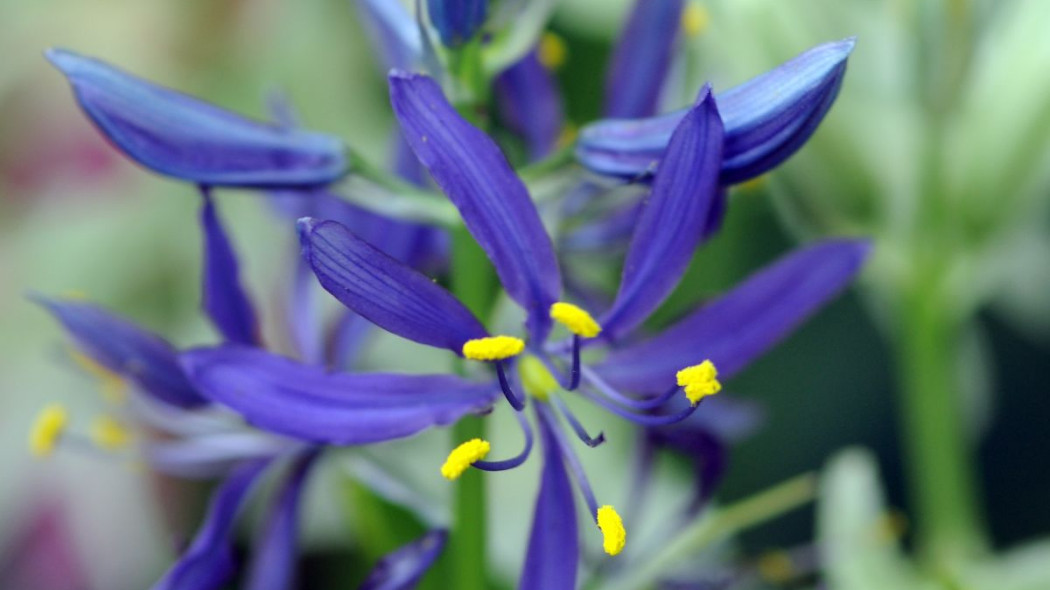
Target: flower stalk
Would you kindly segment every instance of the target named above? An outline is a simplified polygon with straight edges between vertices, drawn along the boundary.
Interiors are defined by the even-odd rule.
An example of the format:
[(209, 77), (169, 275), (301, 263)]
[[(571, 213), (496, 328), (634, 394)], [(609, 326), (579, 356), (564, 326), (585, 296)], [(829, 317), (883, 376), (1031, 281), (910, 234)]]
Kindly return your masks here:
[(970, 445), (966, 435), (959, 392), (958, 344), (963, 320), (955, 315), (945, 301), (940, 272), (927, 272), (902, 298), (901, 320), (897, 336), (897, 375), (901, 400), (901, 417), (908, 460), (910, 491), (917, 515), (917, 538), (920, 549), (931, 566), (938, 567), (971, 556), (985, 546), (982, 521), (978, 510), (976, 480), (972, 465)]

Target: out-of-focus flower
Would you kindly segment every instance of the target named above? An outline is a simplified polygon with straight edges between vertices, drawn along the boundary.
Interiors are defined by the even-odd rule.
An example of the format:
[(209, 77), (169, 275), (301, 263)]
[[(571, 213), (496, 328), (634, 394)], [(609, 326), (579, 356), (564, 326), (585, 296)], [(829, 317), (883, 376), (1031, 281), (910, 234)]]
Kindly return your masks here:
[(447, 47), (454, 48), (459, 47), (474, 38), (486, 20), (489, 0), (427, 0), (427, 7), (430, 20), (437, 30), (442, 43)]
[[(715, 98), (725, 126), (724, 150), (720, 182), (724, 185), (739, 183), (763, 174), (784, 161), (803, 145), (815, 130), (836, 99), (845, 71), (847, 59), (855, 46), (853, 38), (816, 47), (770, 71), (720, 94)], [(582, 165), (601, 174), (631, 178), (652, 174), (659, 166), (674, 130), (688, 111), (684, 109), (648, 119), (627, 120), (611, 119), (590, 124), (582, 129), (577, 144), (576, 157)]]
[(666, 77), (671, 65), (675, 43), (682, 19), (684, 0), (637, 0), (634, 5), (613, 54), (606, 79), (604, 115), (609, 118), (628, 119), (648, 117), (655, 114)]
[(151, 83), (121, 71), (103, 62), (65, 50), (48, 50), (47, 57), (69, 80), (80, 105), (100, 130), (124, 153), (142, 165), (161, 174), (207, 186), (268, 187), (308, 187), (328, 184), (343, 176), (348, 170), (345, 148), (339, 138), (317, 133), (288, 129), (251, 120), (191, 97)]

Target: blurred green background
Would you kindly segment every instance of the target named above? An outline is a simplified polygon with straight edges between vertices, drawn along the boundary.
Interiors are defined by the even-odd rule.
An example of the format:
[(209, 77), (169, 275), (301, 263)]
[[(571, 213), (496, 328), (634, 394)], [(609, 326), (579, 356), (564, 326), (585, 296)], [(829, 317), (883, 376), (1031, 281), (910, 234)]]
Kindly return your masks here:
[[(94, 381), (64, 360), (61, 330), (25, 298), (26, 292), (81, 293), (168, 336), (179, 346), (216, 341), (198, 310), (199, 241), (194, 190), (137, 169), (106, 144), (77, 110), (64, 79), (41, 57), (46, 47), (68, 47), (244, 113), (263, 118), (265, 93), (278, 88), (289, 93), (307, 126), (337, 134), (376, 162), (383, 158), (392, 124), (382, 74), (375, 64), (351, 1), (280, 2), (276, 0), (3, 0), (0, 4), (0, 386), (0, 473), (0, 567), (10, 571), (26, 529), (40, 511), (59, 514), (70, 543), (69, 560), (85, 572), (86, 587), (119, 590), (147, 587), (170, 559), (172, 519), (185, 531), (194, 511), (178, 509), (184, 494), (128, 463), (88, 454), (60, 453), (49, 462), (33, 462), (24, 445), (28, 424), (43, 402), (62, 400), (82, 424), (105, 408)], [(834, 213), (860, 219), (887, 204), (873, 203), (909, 165), (898, 150), (908, 139), (907, 125), (879, 124), (907, 108), (904, 96), (925, 78), (910, 69), (909, 47), (944, 42), (904, 23), (906, 2), (867, 0), (714, 0), (704, 3), (710, 26), (686, 49), (689, 80), (709, 79), (724, 90), (819, 43), (856, 34), (861, 36), (838, 103), (811, 144), (766, 182), (735, 195), (724, 232), (698, 255), (688, 282), (671, 307), (718, 291), (794, 245), (798, 227), (786, 223), (784, 189), (810, 191), (818, 208), (830, 198), (811, 188), (821, 185), (841, 199)], [(835, 451), (858, 444), (874, 451), (892, 504), (909, 514), (898, 435), (892, 357), (862, 295), (855, 288), (729, 385), (728, 392), (764, 403), (768, 414), (763, 431), (735, 449), (721, 500), (738, 499), (801, 472), (819, 470)], [(1005, 252), (994, 262), (1017, 287), (983, 307), (967, 346), (974, 348), (974, 386), (966, 401), (988, 521), (996, 547), (1007, 547), (1050, 532), (1047, 418), (1050, 414), (1050, 291), (1047, 207), (1035, 205), (1025, 211), (1026, 225), (1010, 234), (1031, 247)], [(559, 75), (575, 125), (597, 118), (605, 63), (628, 4), (622, 0), (566, 0), (551, 25), (567, 42), (570, 55)], [(291, 229), (269, 214), (255, 194), (222, 192), (219, 203), (239, 249), (253, 293), (273, 309), (283, 278), (279, 263), (293, 254)], [(498, 571), (514, 580), (522, 558), (528, 511), (507, 508), (531, 505), (537, 466), (492, 477), (491, 525)], [(307, 567), (324, 575), (362, 564), (342, 559), (353, 546), (354, 523), (324, 483), (339, 482), (335, 474), (312, 487)], [(584, 458), (596, 486), (615, 502), (625, 495), (631, 438), (623, 427), (608, 426), (609, 443)], [(746, 534), (743, 547), (750, 554), (803, 543), (813, 538), (813, 510), (803, 510)], [(424, 472), (439, 464), (447, 433), (433, 433), (375, 451), (379, 457), (407, 457)], [(885, 166), (870, 173), (822, 158), (851, 136), (881, 156)], [(1039, 96), (1046, 82), (1023, 75), (1025, 66), (1006, 57), (981, 55), (1002, 69), (1020, 68), (1021, 74), (993, 92)], [(686, 476), (670, 464), (661, 477), (660, 497), (674, 499)], [(990, 20), (1031, 2), (976, 2), (980, 18)], [(882, 232), (880, 244), (894, 243), (889, 214), (859, 228)], [(497, 415), (508, 445), (518, 444), (509, 417)], [(422, 484), (437, 497), (448, 492), (427, 471)], [(1026, 45), (1028, 59), (1046, 55), (1045, 43)], [(396, 366), (392, 355), (379, 352), (374, 363)]]

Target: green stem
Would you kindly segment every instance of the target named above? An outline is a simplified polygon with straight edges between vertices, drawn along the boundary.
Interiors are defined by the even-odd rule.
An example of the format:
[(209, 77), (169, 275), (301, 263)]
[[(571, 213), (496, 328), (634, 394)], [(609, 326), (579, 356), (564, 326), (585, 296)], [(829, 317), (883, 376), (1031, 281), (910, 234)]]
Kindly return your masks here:
[(625, 570), (625, 575), (605, 586), (609, 590), (639, 590), (652, 587), (676, 565), (705, 548), (737, 533), (793, 510), (811, 501), (816, 495), (816, 482), (812, 474), (803, 474), (750, 497), (721, 509), (712, 509), (690, 524), (666, 543), (663, 550), (657, 555)]
[[(483, 590), (486, 586), (486, 494), (485, 479), (480, 471), (468, 470), (454, 483), (453, 519), (448, 551), (451, 566), (450, 587), (460, 590)], [(494, 271), (485, 254), (463, 227), (452, 232), (452, 270), (451, 285), (454, 293), (477, 317), (486, 318), (494, 296)], [(485, 420), (480, 417), (466, 417), (453, 426), (453, 445), (475, 438), (485, 438)], [(461, 373), (466, 373), (466, 367), (461, 367)]]
[(925, 278), (904, 297), (898, 336), (898, 373), (902, 412), (902, 423), (909, 465), (911, 494), (916, 514), (917, 539), (920, 550), (930, 565), (939, 568), (974, 555), (984, 546), (983, 526), (978, 510), (975, 476), (971, 468), (972, 458), (964, 427), (961, 401), (959, 396), (958, 343), (961, 329), (960, 322), (953, 317), (939, 281), (940, 273), (928, 272), (919, 275)]

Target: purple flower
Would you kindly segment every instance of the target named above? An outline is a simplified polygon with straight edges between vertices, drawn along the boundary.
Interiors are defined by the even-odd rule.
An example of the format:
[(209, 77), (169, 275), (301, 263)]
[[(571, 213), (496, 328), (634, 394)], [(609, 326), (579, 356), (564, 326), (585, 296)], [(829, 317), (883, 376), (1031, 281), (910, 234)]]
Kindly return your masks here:
[(67, 78), (81, 107), (105, 136), (130, 158), (157, 173), (206, 186), (261, 187), (308, 187), (327, 185), (349, 171), (343, 143), (336, 137), (254, 121), (194, 98), (135, 77), (103, 62), (62, 49), (51, 49), (46, 56)]
[(637, 0), (629, 14), (625, 28), (613, 53), (606, 79), (604, 115), (609, 118), (623, 119), (649, 117), (655, 113), (673, 55), (674, 44), (680, 28), (684, 4), (683, 0)]
[[(430, 77), (394, 72), (390, 77), (392, 103), (406, 139), (430, 174), (461, 213), (464, 223), (493, 263), (505, 290), (526, 311), (525, 338), (492, 334), (455, 297), (427, 277), (386, 255), (337, 222), (306, 219), (299, 221), (303, 253), (324, 288), (353, 311), (391, 333), (471, 359), (491, 363), (504, 396), (516, 410), (526, 407), (525, 391), (534, 401), (546, 460), (528, 560), (537, 565), (524, 575), (523, 588), (575, 579), (575, 544), (553, 549), (555, 539), (576, 534), (563, 523), (574, 511), (564, 469), (571, 470), (612, 555), (622, 549), (625, 533), (615, 509), (599, 505), (563, 432), (561, 417), (587, 445), (602, 444), (603, 435), (591, 437), (559, 397), (561, 391), (573, 391), (621, 417), (649, 427), (678, 423), (694, 412), (701, 399), (720, 390), (719, 376), (729, 376), (786, 335), (790, 328), (846, 286), (861, 266), (869, 248), (864, 241), (834, 240), (810, 248), (748, 281), (744, 286), (696, 313), (710, 324), (698, 328), (692, 316), (685, 320), (693, 331), (706, 330), (704, 338), (695, 338), (678, 326), (635, 345), (630, 337), (676, 286), (692, 254), (723, 204), (719, 181), (723, 144), (722, 123), (713, 99), (708, 92), (680, 119), (638, 218), (616, 300), (599, 322), (578, 306), (560, 300), (561, 278), (550, 240), (525, 187), (492, 140), (461, 118)], [(524, 461), (532, 446), (531, 427), (518, 413), (527, 440), (524, 451), (505, 461), (485, 461), (491, 446), (480, 439), (465, 442), (451, 453), (441, 472), (451, 480), (470, 467), (493, 471), (514, 467)], [(581, 364), (581, 347), (606, 352), (606, 360), (590, 368)], [(547, 342), (554, 320), (572, 335), (568, 343)], [(657, 372), (634, 357), (651, 354), (667, 357)], [(689, 400), (682, 409), (667, 411), (678, 397)]]
[(486, 19), (489, 0), (427, 0), (428, 13), (431, 23), (437, 28), (440, 39), (446, 47), (455, 48), (460, 46), (471, 40), (478, 32)]
[[(836, 98), (844, 76), (847, 62), (856, 40), (850, 38), (815, 47), (774, 69), (720, 94), (715, 99), (725, 127), (724, 150), (720, 183), (724, 185), (739, 183), (763, 174), (786, 160), (808, 140), (830, 108)], [(609, 119), (590, 124), (581, 130), (576, 152), (577, 160), (585, 167), (600, 174), (629, 178), (650, 175), (660, 166), (672, 135), (688, 108), (667, 114), (643, 119)]]

